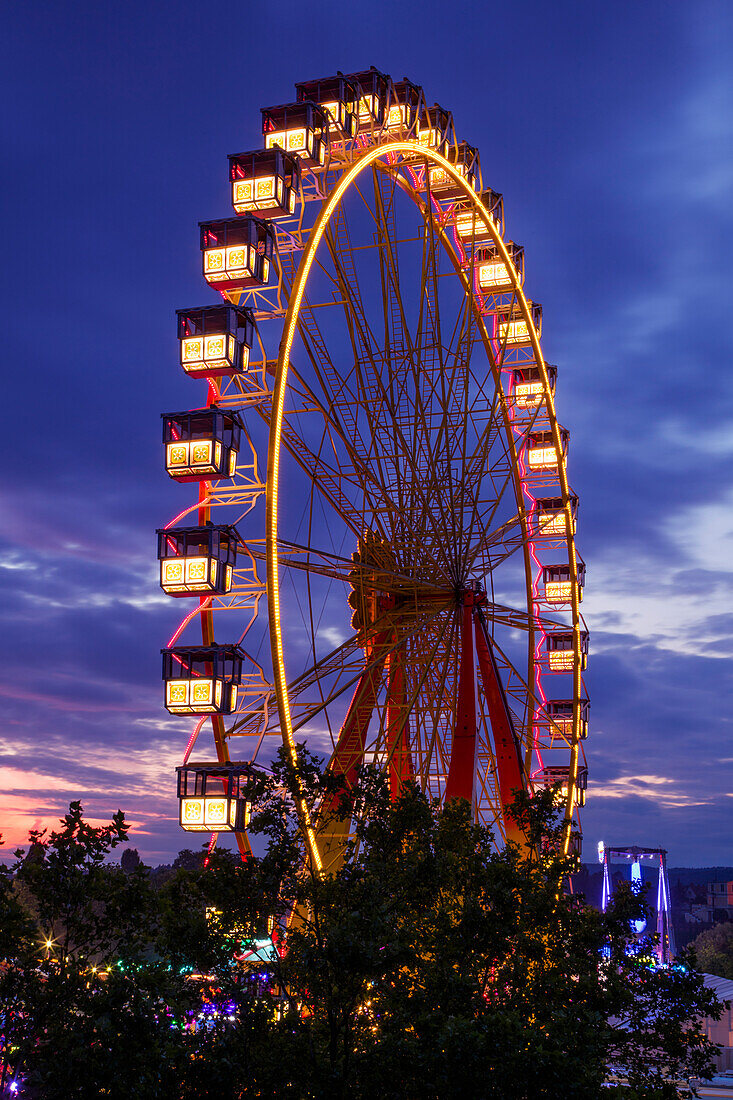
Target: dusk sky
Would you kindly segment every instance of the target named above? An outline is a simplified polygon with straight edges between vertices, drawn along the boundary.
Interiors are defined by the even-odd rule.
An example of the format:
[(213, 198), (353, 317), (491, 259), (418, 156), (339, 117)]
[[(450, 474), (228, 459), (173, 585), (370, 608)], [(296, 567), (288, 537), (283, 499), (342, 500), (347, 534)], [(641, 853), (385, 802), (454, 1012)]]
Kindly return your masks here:
[(544, 307), (543, 344), (546, 360), (559, 366), (556, 410), (571, 434), (569, 477), (581, 500), (577, 544), (588, 566), (584, 613), (591, 633), (589, 779), (584, 858), (592, 861), (597, 842), (667, 847), (670, 866), (733, 864), (733, 732), (729, 710), (733, 648), (733, 388), (730, 299), (733, 210), (733, 6), (729, 2), (516, 0), (510, 3), (394, 4), (177, 2), (27, 2), (3, 5), (1, 87), (5, 243), (2, 273), (5, 450), (0, 555), (3, 626), (0, 828), (7, 850), (26, 840), (28, 829), (53, 823), (77, 797), (97, 822), (122, 807), (133, 824), (131, 841), (148, 863), (160, 863), (198, 842), (178, 829), (174, 779), (191, 725), (163, 711), (159, 655), (183, 610), (158, 589), (154, 534), (185, 504), (187, 490), (172, 484), (163, 469), (159, 414), (202, 402), (178, 366), (174, 309), (214, 301), (201, 276), (197, 221), (230, 215), (226, 153), (261, 147), (260, 107), (292, 101), (294, 82), (374, 66), (423, 85), (428, 99), (452, 110), (458, 136), (479, 147), (485, 184), (504, 195), (508, 236), (526, 246), (526, 292)]

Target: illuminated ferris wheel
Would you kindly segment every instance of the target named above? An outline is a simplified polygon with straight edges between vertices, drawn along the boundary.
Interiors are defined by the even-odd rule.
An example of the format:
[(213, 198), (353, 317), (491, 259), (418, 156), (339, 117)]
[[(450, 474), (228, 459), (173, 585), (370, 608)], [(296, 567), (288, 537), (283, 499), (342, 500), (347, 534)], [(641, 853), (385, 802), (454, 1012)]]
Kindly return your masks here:
[[(222, 301), (177, 313), (181, 366), (208, 386), (202, 406), (162, 417), (167, 471), (175, 481), (198, 483), (198, 493), (158, 535), (162, 588), (193, 603), (163, 654), (165, 706), (195, 722), (178, 775), (180, 823), (188, 831), (235, 832), (241, 852), (247, 852), (247, 794), (251, 773), (281, 739), (292, 754), (300, 740), (328, 756), (330, 768), (351, 783), (367, 761), (385, 770), (393, 796), (410, 777), (434, 798), (465, 797), (501, 840), (522, 838), (510, 810), (514, 790), (559, 783), (565, 806), (565, 846), (579, 847), (578, 807), (585, 801), (588, 704), (582, 678), (589, 639), (579, 610), (585, 575), (574, 541), (578, 502), (567, 479), (568, 434), (554, 414), (556, 368), (545, 364), (540, 347), (542, 308), (524, 296), (524, 249), (505, 238), (502, 196), (483, 186), (478, 150), (457, 139), (451, 113), (426, 103), (422, 88), (372, 70), (298, 84), (294, 103), (262, 110), (264, 149), (229, 156), (231, 196), (236, 216), (200, 224), (204, 278)], [(316, 865), (337, 866), (350, 821), (319, 827), (335, 806), (304, 807), (303, 824)], [(193, 753), (210, 732), (214, 743), (207, 760)]]

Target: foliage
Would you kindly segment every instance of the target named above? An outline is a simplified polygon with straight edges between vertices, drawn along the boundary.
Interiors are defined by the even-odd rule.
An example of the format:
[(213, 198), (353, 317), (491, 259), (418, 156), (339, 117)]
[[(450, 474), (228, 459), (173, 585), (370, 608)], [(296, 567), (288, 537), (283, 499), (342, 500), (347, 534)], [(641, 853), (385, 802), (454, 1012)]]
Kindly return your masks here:
[(137, 849), (126, 849), (121, 858), (120, 863), (122, 870), (129, 873), (133, 871), (141, 865), (141, 860)]
[[(49, 1097), (131, 1096), (183, 1100), (194, 1097), (403, 1098), (597, 1098), (612, 1069), (623, 1079), (615, 1093), (632, 1097), (676, 1097), (678, 1083), (711, 1069), (711, 1049), (695, 1020), (720, 1009), (691, 966), (659, 972), (649, 965), (650, 944), (631, 936), (630, 920), (643, 914), (643, 900), (622, 889), (605, 915), (560, 888), (573, 866), (562, 853), (553, 792), (518, 797), (514, 807), (530, 842), (496, 851), (490, 830), (472, 822), (468, 804), (458, 800), (441, 809), (409, 784), (393, 805), (383, 777), (368, 770), (350, 795), (303, 750), (297, 768), (284, 755), (259, 785), (251, 828), (267, 841), (264, 856), (245, 860), (216, 850), (207, 861), (188, 851), (156, 890), (144, 867), (125, 872), (105, 859), (128, 834), (121, 815), (102, 828), (89, 826), (74, 803), (57, 833), (31, 835), (37, 854), (0, 882), (0, 903), (12, 916), (0, 986), (9, 1042), (5, 1065), (24, 1074), (27, 1095)], [(302, 797), (313, 811), (325, 793), (342, 813), (353, 808), (353, 836), (342, 863), (320, 875), (307, 859), (297, 809)], [(267, 952), (270, 932), (280, 951), (253, 962), (255, 941)], [(319, 841), (325, 853), (334, 823), (326, 821)]]
[(733, 980), (733, 922), (728, 921), (719, 923), (699, 934), (689, 946), (691, 951), (694, 955), (696, 963), (702, 971), (724, 978)]
[(184, 1004), (183, 990), (175, 988), (169, 965), (150, 957), (150, 930), (156, 919), (156, 901), (141, 867), (128, 874), (105, 861), (112, 850), (127, 839), (127, 827), (120, 812), (109, 825), (94, 827), (84, 820), (81, 804), (73, 801), (57, 832), (31, 832), (29, 857), (19, 851), (13, 872), (12, 895), (15, 935), (4, 939), (4, 962), (0, 975), (0, 1011), (3, 1023), (2, 1080), (5, 1086), (13, 1075), (22, 1074), (25, 1094), (51, 1100), (75, 1097), (155, 1095), (151, 1088), (160, 1077), (156, 1064), (169, 1043), (171, 1018), (168, 1005)]

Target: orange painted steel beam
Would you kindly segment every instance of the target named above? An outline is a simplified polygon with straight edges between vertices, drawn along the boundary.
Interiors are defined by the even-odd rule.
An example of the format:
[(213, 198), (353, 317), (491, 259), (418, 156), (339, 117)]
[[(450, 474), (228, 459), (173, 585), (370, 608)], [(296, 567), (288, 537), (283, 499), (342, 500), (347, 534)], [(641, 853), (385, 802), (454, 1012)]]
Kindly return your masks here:
[(474, 782), (476, 772), (477, 726), (475, 666), (473, 638), (473, 593), (465, 593), (462, 611), (461, 636), (461, 653), (459, 671), (458, 704), (452, 742), (450, 763), (445, 792), (445, 801), (455, 798), (464, 798), (473, 805)]
[[(330, 773), (345, 777), (347, 786), (351, 789), (356, 785), (359, 769), (363, 762), (368, 728), (374, 710), (387, 656), (386, 649), (390, 633), (382, 630), (370, 640), (366, 650), (369, 654), (384, 653), (368, 662), (359, 679), (329, 765)], [(344, 793), (340, 791), (324, 797), (318, 812), (316, 841), (322, 868), (333, 873), (343, 862), (344, 847), (351, 825), (351, 814), (342, 809)]]
[(363, 761), (368, 725), (375, 707), (377, 695), (387, 657), (378, 655), (380, 650), (385, 650), (389, 635), (385, 630), (374, 636), (369, 648), (372, 654), (378, 654), (365, 667), (359, 679), (335, 748), (329, 767), (333, 774), (345, 776), (348, 786), (352, 787), (356, 784), (359, 768)]
[(519, 746), (490, 640), (483, 618), (477, 614), (475, 624), (476, 646), (480, 673), (492, 731), (497, 771), (497, 779), (507, 840), (512, 840), (521, 845), (525, 843), (524, 834), (512, 817), (510, 807), (516, 790), (525, 790), (524, 771)]

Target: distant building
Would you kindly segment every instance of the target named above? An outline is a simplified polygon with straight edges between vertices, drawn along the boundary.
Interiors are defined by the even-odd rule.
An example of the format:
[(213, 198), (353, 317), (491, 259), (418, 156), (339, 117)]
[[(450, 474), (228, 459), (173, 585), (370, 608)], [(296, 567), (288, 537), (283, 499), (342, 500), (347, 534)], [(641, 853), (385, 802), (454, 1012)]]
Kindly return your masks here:
[(722, 1047), (715, 1060), (717, 1071), (733, 1069), (733, 981), (704, 973), (704, 983), (706, 987), (714, 990), (719, 1001), (726, 1001), (730, 1002), (719, 1021), (714, 1021), (709, 1018), (704, 1019), (703, 1024), (708, 1039)]
[(689, 909), (683, 913), (685, 922), (689, 924), (709, 924), (711, 921), (711, 911), (708, 905), (704, 904), (690, 904)]
[(707, 905), (711, 911), (709, 920), (713, 921), (733, 919), (733, 881), (726, 882), (712, 882), (707, 884)]

